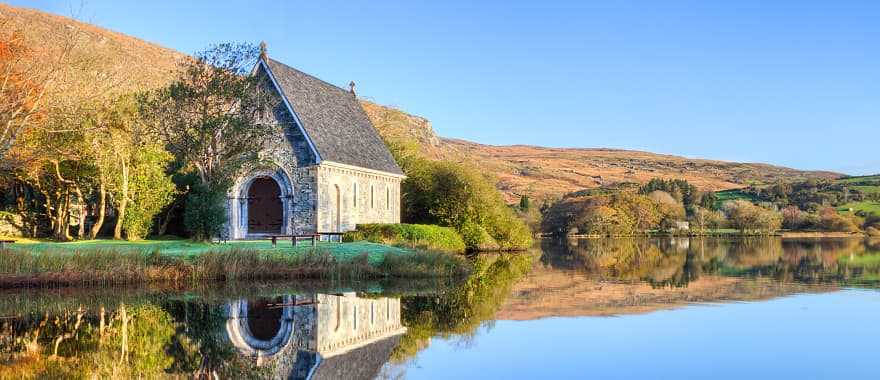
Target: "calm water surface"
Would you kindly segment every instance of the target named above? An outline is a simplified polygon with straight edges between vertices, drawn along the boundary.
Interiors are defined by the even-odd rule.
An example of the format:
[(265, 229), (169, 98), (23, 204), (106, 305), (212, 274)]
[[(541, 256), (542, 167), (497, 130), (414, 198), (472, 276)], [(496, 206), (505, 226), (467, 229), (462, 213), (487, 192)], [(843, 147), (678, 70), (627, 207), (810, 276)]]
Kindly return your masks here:
[(341, 284), (331, 283), (238, 284), (219, 288), (173, 289), (160, 288), (31, 290), (0, 293), (0, 378), (292, 378), (296, 379), (455, 378), (738, 379), (879, 379), (880, 369), (875, 363), (880, 314), (880, 242), (854, 239), (800, 241), (773, 239), (737, 240), (703, 239), (544, 240), (529, 254), (480, 256), (474, 259), (476, 274), (462, 281), (414, 281)]

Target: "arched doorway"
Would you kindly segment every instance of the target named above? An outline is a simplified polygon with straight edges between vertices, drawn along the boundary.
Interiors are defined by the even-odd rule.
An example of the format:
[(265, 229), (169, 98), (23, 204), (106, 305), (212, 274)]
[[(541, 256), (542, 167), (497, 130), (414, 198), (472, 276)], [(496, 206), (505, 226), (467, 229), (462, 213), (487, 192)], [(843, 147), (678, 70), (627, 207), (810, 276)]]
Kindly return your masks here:
[(283, 309), (280, 307), (273, 307), (272, 304), (283, 304), (284, 300), (280, 297), (273, 299), (259, 299), (247, 302), (247, 308), (248, 312), (247, 321), (248, 328), (254, 338), (261, 341), (271, 341), (281, 330), (281, 326), (283, 314)]
[(226, 333), (233, 345), (243, 354), (254, 357), (271, 357), (286, 347), (294, 334), (294, 310), (295, 296), (285, 295), (285, 296), (256, 299), (252, 300), (241, 299), (230, 302), (227, 307)]
[(281, 198), (281, 190), (278, 184), (274, 179), (267, 177), (260, 177), (253, 180), (248, 190), (247, 198), (248, 202), (247, 211), (248, 233), (280, 233), (282, 228), (283, 220), (283, 208)]

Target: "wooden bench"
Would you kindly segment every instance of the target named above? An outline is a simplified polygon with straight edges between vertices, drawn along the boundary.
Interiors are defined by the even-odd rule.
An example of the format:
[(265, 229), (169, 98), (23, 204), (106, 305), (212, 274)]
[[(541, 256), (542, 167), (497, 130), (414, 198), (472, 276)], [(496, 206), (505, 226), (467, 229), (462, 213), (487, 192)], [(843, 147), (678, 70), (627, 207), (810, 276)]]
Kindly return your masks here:
[(330, 242), (334, 242), (333, 237), (337, 237), (335, 241), (341, 243), (343, 238), (344, 234), (343, 232), (318, 232), (318, 233), (322, 238), (327, 235), (327, 241)]
[(15, 240), (0, 240), (0, 249), (1, 249), (5, 248), (7, 244), (14, 244), (15, 242)]
[(320, 234), (314, 233), (312, 234), (286, 235), (270, 235), (269, 238), (271, 241), (273, 249), (277, 244), (277, 239), (282, 238), (291, 238), (292, 246), (296, 247), (298, 239), (311, 239), (311, 244), (313, 248), (317, 245), (317, 241), (320, 237)]

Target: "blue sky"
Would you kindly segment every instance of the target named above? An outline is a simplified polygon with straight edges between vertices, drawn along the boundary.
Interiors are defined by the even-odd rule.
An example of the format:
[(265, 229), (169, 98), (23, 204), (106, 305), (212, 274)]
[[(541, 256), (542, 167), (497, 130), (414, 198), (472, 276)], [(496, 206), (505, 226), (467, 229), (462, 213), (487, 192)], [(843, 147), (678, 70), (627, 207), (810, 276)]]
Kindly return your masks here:
[(272, 57), (341, 86), (355, 79), (361, 96), (431, 119), (438, 134), (492, 144), (527, 144), (560, 147), (606, 147), (634, 149), (696, 157), (779, 164), (804, 169), (829, 169), (854, 174), (880, 173), (880, 1), (557, 1), (310, 1), (87, 1), (53, 0), (15, 1), (12, 5), (26, 6), (80, 19), (190, 54), (219, 41), (266, 41)]

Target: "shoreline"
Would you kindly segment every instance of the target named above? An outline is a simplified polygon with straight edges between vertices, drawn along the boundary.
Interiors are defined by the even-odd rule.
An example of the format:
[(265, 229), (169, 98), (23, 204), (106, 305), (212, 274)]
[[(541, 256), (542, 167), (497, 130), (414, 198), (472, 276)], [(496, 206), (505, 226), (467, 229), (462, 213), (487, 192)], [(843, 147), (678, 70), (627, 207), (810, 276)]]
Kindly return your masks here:
[(558, 237), (572, 239), (589, 239), (622, 238), (649, 238), (666, 237), (689, 238), (758, 238), (775, 237), (785, 239), (824, 238), (869, 238), (869, 236), (863, 233), (833, 232), (817, 232), (805, 231), (801, 232), (791, 231), (784, 231), (770, 234), (746, 234), (734, 232), (711, 233), (705, 234), (677, 234), (655, 233), (624, 235), (607, 236), (601, 235), (579, 234), (556, 235), (550, 234), (542, 234), (539, 238), (554, 238)]
[[(441, 252), (418, 250), (401, 251), (392, 247), (380, 252), (361, 252), (353, 254), (344, 252), (345, 247), (333, 248), (320, 247), (300, 252), (291, 252), (238, 248), (216, 249), (190, 254), (177, 254), (160, 250), (125, 250), (120, 248), (84, 249), (70, 249), (58, 248), (42, 250), (21, 247), (0, 249), (0, 289), (44, 287), (73, 287), (160, 284), (167, 286), (185, 286), (228, 283), (238, 281), (265, 281), (310, 280), (351, 281), (401, 279), (431, 279), (464, 277), (473, 269), (465, 257)], [(357, 246), (346, 249), (358, 250)]]

